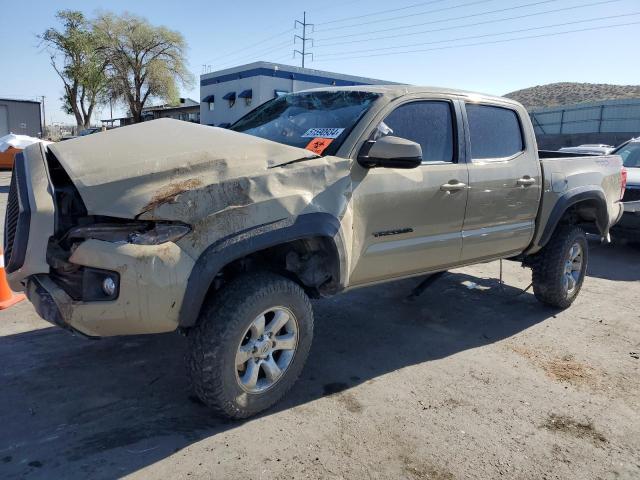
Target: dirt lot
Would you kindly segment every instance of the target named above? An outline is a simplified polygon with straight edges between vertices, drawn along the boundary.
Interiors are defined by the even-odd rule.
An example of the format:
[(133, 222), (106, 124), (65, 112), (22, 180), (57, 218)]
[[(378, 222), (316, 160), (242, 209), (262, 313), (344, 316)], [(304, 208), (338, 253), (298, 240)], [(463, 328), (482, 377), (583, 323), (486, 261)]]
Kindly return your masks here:
[[(505, 288), (499, 287), (498, 262), (452, 271), (413, 303), (405, 299), (419, 280), (409, 280), (360, 290), (315, 303), (316, 338), (304, 376), (285, 401), (258, 418), (243, 422), (223, 422), (211, 417), (206, 408), (188, 396), (183, 361), (186, 340), (176, 334), (90, 341), (70, 335), (39, 320), (27, 302), (0, 313), (0, 478), (208, 478), (277, 479), (295, 478), (484, 479), (495, 478), (544, 479), (640, 479), (640, 251), (623, 246), (602, 246), (592, 241), (589, 274), (579, 299), (570, 310), (559, 312), (541, 306), (530, 293), (516, 294), (530, 282), (530, 272), (505, 261)], [(5, 210), (7, 174), (0, 174), (0, 212)]]

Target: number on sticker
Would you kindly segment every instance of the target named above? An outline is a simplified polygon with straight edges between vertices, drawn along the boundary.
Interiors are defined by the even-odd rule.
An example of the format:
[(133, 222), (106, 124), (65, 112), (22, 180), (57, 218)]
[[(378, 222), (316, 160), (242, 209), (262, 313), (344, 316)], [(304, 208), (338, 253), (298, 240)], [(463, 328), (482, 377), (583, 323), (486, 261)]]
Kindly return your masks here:
[(334, 139), (341, 135), (345, 128), (309, 128), (302, 136), (302, 138), (321, 138)]

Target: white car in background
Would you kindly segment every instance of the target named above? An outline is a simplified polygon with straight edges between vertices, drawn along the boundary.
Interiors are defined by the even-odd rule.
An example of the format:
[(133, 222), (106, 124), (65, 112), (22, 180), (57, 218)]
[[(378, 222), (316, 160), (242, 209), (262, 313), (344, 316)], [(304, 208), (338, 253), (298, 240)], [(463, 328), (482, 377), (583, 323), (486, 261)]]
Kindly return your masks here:
[(571, 147), (562, 147), (557, 151), (568, 153), (585, 154), (602, 155), (606, 155), (612, 152), (615, 148), (614, 146), (603, 144), (584, 144), (579, 146)]
[(625, 207), (625, 213), (620, 221), (612, 230), (612, 235), (623, 238), (635, 243), (640, 243), (640, 136), (630, 140), (617, 147), (612, 153), (620, 156), (627, 171), (627, 182), (623, 200)]

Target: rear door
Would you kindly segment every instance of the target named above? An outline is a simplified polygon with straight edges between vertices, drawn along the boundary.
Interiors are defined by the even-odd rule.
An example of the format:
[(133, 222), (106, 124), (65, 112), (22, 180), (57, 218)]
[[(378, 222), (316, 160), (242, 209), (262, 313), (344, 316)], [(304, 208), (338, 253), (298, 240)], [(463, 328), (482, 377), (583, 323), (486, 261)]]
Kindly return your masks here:
[(464, 106), (467, 135), (469, 179), (469, 196), (462, 236), (462, 260), (466, 262), (521, 252), (529, 245), (535, 230), (535, 220), (541, 196), (541, 171), (535, 140), (524, 126), (521, 115), (527, 115), (509, 104), (499, 105), (466, 102)]
[(385, 168), (365, 169), (355, 164), (353, 197), (354, 203), (354, 230), (357, 234), (354, 244), (354, 266), (349, 283), (356, 284), (369, 283), (399, 276), (405, 276), (459, 263), (462, 245), (461, 235), (467, 196), (467, 168), (464, 162), (464, 140), (460, 106), (450, 99), (405, 99), (391, 105), (381, 113), (370, 139), (375, 139), (388, 134), (414, 141), (422, 145), (423, 163), (420, 167), (407, 170)]

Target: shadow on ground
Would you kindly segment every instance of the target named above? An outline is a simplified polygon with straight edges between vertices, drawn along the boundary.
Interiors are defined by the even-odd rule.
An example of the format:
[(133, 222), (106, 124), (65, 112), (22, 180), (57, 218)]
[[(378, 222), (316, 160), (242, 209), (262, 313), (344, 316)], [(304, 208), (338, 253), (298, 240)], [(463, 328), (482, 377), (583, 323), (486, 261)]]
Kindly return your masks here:
[[(184, 365), (185, 339), (176, 334), (119, 338), (91, 341), (76, 337), (56, 328), (48, 328), (0, 338), (0, 478), (112, 478), (134, 472), (163, 459), (190, 444), (240, 426), (241, 422), (222, 421), (212, 417), (204, 406), (189, 397)], [(420, 280), (414, 279), (353, 291), (327, 300), (315, 302), (316, 328), (314, 345), (303, 376), (286, 399), (262, 417), (309, 402), (407, 366), (449, 356), (461, 351), (491, 343), (513, 335), (552, 316), (555, 312), (540, 305), (531, 295), (505, 285), (503, 290), (494, 279), (481, 279), (458, 273), (450, 273), (433, 285), (418, 299), (410, 301), (406, 298)], [(614, 280), (638, 280), (640, 273), (631, 261), (639, 253), (629, 247), (592, 245), (589, 275)]]
[[(91, 341), (75, 337), (55, 327), (4, 337), (0, 342), (0, 421), (3, 425), (0, 440), (0, 476), (18, 478), (109, 478), (134, 472), (165, 457), (198, 440), (218, 434), (242, 424), (212, 418), (206, 408), (189, 397), (183, 358), (187, 340), (176, 334), (107, 339)], [(505, 338), (548, 318), (553, 312), (537, 303), (531, 294), (517, 295), (519, 290), (506, 286), (503, 292), (495, 280), (480, 279), (461, 274), (447, 274), (415, 301), (405, 299), (419, 280), (414, 279), (359, 290), (315, 303), (316, 329), (314, 345), (303, 376), (287, 398), (264, 416), (302, 404), (407, 366), (444, 357)], [(476, 283), (481, 288), (469, 289), (463, 284)], [(518, 316), (513, 314), (513, 304), (518, 304)]]
[(605, 245), (595, 241), (590, 241), (590, 253), (588, 273), (589, 276), (616, 281), (635, 281), (640, 280), (640, 247), (623, 242), (615, 242), (611, 244)]
[[(205, 407), (189, 397), (183, 358), (186, 346), (186, 339), (176, 334), (107, 339), (91, 341), (75, 337), (55, 327), (0, 338), (0, 478), (111, 478), (135, 472), (164, 458), (192, 443), (242, 425), (213, 418)], [(412, 279), (354, 291), (326, 300), (315, 302), (316, 330), (312, 352), (302, 377), (287, 398), (262, 417), (294, 407), (342, 390), (404, 367), (444, 357), (509, 337), (552, 316), (555, 312), (539, 304), (532, 295), (507, 286), (502, 289), (496, 280), (475, 278), (461, 273), (449, 273), (433, 285), (418, 299), (410, 302), (407, 297), (420, 280)], [(592, 242), (589, 275), (612, 280), (639, 280), (640, 274), (635, 259), (639, 252), (627, 246), (604, 246)]]

